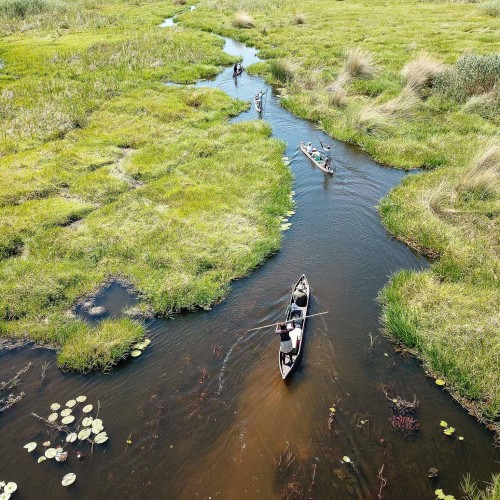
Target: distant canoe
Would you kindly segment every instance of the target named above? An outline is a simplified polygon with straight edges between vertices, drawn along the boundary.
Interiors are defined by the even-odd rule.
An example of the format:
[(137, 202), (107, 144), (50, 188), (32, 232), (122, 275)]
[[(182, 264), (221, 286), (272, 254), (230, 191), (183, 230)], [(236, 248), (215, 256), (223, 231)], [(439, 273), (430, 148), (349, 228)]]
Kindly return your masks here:
[(331, 167), (325, 167), (325, 162), (324, 160), (320, 161), (315, 160), (313, 156), (309, 153), (307, 152), (305, 143), (301, 143), (300, 148), (304, 155), (311, 161), (319, 168), (326, 173), (331, 174), (335, 173)]
[(233, 78), (235, 78), (239, 76), (243, 73), (244, 68), (243, 67), (239, 67), (241, 68), (237, 71), (233, 71)]
[[(300, 328), (300, 334), (296, 340), (296, 344), (292, 356), (292, 361), (290, 362), (288, 354), (285, 357), (285, 363), (282, 359), (281, 352), (279, 354), (279, 368), (283, 380), (287, 379), (295, 369), (299, 361), (302, 351), (305, 327), (310, 295), (310, 287), (305, 275), (302, 275), (293, 288), (287, 312), (286, 320), (287, 324), (293, 320)], [(297, 305), (292, 310), (292, 304)]]

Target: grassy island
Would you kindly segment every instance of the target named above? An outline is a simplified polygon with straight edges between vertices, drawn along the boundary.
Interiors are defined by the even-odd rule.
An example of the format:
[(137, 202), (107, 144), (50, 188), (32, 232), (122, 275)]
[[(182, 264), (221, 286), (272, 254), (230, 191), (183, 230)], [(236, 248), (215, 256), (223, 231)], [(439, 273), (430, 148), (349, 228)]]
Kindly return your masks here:
[(444, 379), (452, 393), (479, 417), (498, 430), (500, 415), (500, 266), (499, 254), (500, 174), (500, 22), (498, 2), (469, 3), (440, 0), (377, 0), (315, 1), (306, 4), (290, 0), (241, 0), (204, 0), (196, 12), (182, 18), (182, 24), (227, 35), (257, 46), (267, 61), (252, 68), (278, 87), (283, 105), (301, 117), (313, 120), (336, 138), (358, 144), (374, 158), (387, 165), (406, 169), (421, 168), (428, 171), (410, 176), (380, 203), (381, 218), (390, 232), (434, 260), (430, 271), (423, 273), (402, 272), (394, 276), (382, 294), (384, 324), (394, 339), (413, 349), (430, 371)]
[[(130, 319), (110, 320), (92, 326), (74, 317), (71, 310), (78, 300), (97, 289), (112, 276), (127, 280), (157, 314), (169, 314), (184, 308), (208, 307), (225, 295), (230, 280), (244, 275), (279, 248), (281, 218), (290, 207), (291, 174), (282, 160), (283, 145), (270, 137), (270, 128), (260, 121), (230, 125), (228, 119), (247, 108), (248, 103), (233, 100), (221, 91), (185, 86), (165, 86), (165, 82), (188, 83), (215, 75), (234, 60), (222, 52), (222, 41), (215, 36), (188, 28), (160, 28), (162, 20), (186, 7), (169, 2), (110, 0), (0, 0), (0, 105), (0, 336), (24, 338), (57, 347), (59, 366), (84, 372), (108, 368), (128, 352), (131, 345), (144, 335), (144, 326)], [(240, 155), (244, 143), (246, 155)]]

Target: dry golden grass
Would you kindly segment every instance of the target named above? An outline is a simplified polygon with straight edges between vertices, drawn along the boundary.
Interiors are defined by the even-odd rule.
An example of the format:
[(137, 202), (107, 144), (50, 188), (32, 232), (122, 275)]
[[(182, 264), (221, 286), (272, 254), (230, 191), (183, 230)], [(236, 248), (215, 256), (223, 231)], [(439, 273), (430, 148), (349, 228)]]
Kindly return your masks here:
[(238, 12), (237, 14), (236, 12), (233, 22), (233, 26), (246, 29), (255, 27), (254, 26), (254, 21), (253, 19), (248, 13), (244, 12)]
[(418, 106), (421, 101), (417, 93), (410, 87), (405, 87), (399, 95), (383, 104), (378, 107), (379, 112), (389, 116), (399, 117), (401, 118), (410, 119), (413, 113), (414, 109)]
[(401, 72), (404, 81), (407, 87), (418, 90), (431, 85), (433, 81), (445, 68), (443, 64), (428, 54), (422, 52), (417, 58), (411, 61), (404, 66)]
[(371, 78), (375, 76), (377, 72), (377, 69), (374, 62), (372, 53), (367, 50), (357, 47), (348, 49), (345, 53), (345, 62), (343, 70), (350, 78), (358, 77), (365, 78)]
[(500, 196), (500, 138), (491, 142), (488, 147), (477, 155), (472, 162), (470, 167), (465, 174), (458, 186), (458, 191), (464, 194), (471, 194), (481, 199), (486, 199)]

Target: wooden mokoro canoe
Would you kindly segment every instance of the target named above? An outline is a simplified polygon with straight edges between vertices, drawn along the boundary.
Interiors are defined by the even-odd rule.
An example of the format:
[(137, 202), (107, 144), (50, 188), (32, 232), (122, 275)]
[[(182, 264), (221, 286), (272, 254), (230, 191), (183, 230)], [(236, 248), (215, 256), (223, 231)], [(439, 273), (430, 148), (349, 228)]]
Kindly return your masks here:
[(256, 97), (254, 99), (254, 105), (257, 112), (260, 113), (262, 112), (262, 109), (260, 100)]
[(286, 322), (288, 324), (295, 320), (295, 326), (300, 328), (300, 335), (294, 335), (292, 330), (291, 337), (296, 337), (295, 348), (291, 355), (292, 359), (291, 362), (288, 354), (283, 357), (280, 351), (278, 360), (280, 372), (283, 380), (287, 379), (295, 369), (299, 361), (302, 351), (307, 314), (310, 296), (310, 287), (305, 275), (302, 275), (293, 288), (287, 311)]
[(304, 155), (319, 168), (326, 173), (330, 174), (334, 174), (334, 170), (330, 167), (326, 167), (325, 164), (325, 160), (319, 161), (315, 160), (313, 156), (307, 152), (305, 143), (301, 143), (300, 148)]

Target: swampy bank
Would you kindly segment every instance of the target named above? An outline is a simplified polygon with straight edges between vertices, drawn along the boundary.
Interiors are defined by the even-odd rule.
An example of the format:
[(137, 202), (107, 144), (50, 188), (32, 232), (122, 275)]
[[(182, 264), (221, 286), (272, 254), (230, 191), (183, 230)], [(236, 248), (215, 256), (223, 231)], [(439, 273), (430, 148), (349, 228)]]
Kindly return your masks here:
[[(180, 15), (176, 26), (163, 20), (188, 9), (166, 2), (38, 2), (5, 0), (0, 3), (2, 38), (0, 47), (2, 99), (0, 328), (7, 344), (26, 337), (58, 347), (59, 352), (21, 347), (0, 352), (0, 380), (6, 380), (31, 360), (33, 366), (23, 377), (23, 399), (1, 415), (1, 480), (16, 481), (24, 498), (96, 498), (139, 494), (148, 498), (272, 498), (277, 497), (376, 498), (385, 477), (384, 498), (433, 498), (436, 488), (458, 497), (465, 473), (484, 485), (498, 469), (499, 454), (493, 446), (493, 436), (429, 379), (415, 359), (397, 353), (380, 334), (382, 312), (389, 331), (417, 350), (456, 393), (470, 398), (479, 414), (493, 423), (498, 420), (498, 263), (495, 244), (498, 240), (498, 150), (493, 142), (498, 123), (495, 92), (499, 18), (488, 14), (488, 5), (381, 2), (314, 2), (303, 12), (292, 2), (240, 2), (233, 12), (232, 2), (201, 2), (196, 10)], [(110, 441), (85, 462), (37, 463), (21, 446), (44, 436), (30, 412), (47, 413), (52, 401), (64, 402), (79, 393), (101, 403)], [(312, 312), (328, 309), (331, 314), (310, 321), (302, 365), (289, 385), (283, 385), (276, 367), (276, 340), (270, 331), (245, 335), (245, 329), (280, 319), (291, 286), (303, 271), (313, 287)], [(406, 399), (418, 395), (420, 431), (409, 437), (394, 432), (388, 420), (392, 415), (382, 388)], [(332, 142), (337, 172), (330, 178), (309, 165), (297, 149), (301, 139)], [(56, 365), (81, 372), (108, 367), (145, 334), (154, 341), (140, 357), (121, 363), (105, 375), (62, 373)], [(357, 148), (332, 139), (303, 118), (311, 119), (340, 140), (355, 142), (384, 163), (402, 167), (434, 167), (433, 172), (415, 175), (380, 166)], [(129, 315), (211, 305), (224, 295), (225, 300), (210, 310), (134, 322)], [(280, 86), (280, 97), (269, 91), (261, 121), (246, 103), (267, 85), (263, 78)], [(377, 204), (389, 231), (437, 260), (430, 268), (426, 259), (391, 237), (380, 222)], [(211, 31), (257, 45), (270, 64), (259, 62), (255, 50), (205, 32)], [(239, 56), (252, 69), (235, 83), (230, 66)], [(67, 468), (78, 475), (69, 490), (59, 484)], [(464, 88), (477, 66), (489, 78)], [(391, 276), (399, 271), (384, 294), (384, 311), (375, 300)], [(290, 209), (292, 227), (281, 236), (281, 219)], [(441, 419), (456, 428), (456, 436), (444, 436)], [(142, 294), (138, 299), (121, 284), (123, 279)], [(51, 362), (42, 383), (39, 366)], [(438, 478), (427, 478), (431, 466), (439, 470)], [(100, 291), (109, 276), (121, 278)], [(476, 59), (459, 59), (466, 48)], [(403, 78), (397, 73), (413, 59)], [(289, 159), (293, 180), (281, 157)]]

